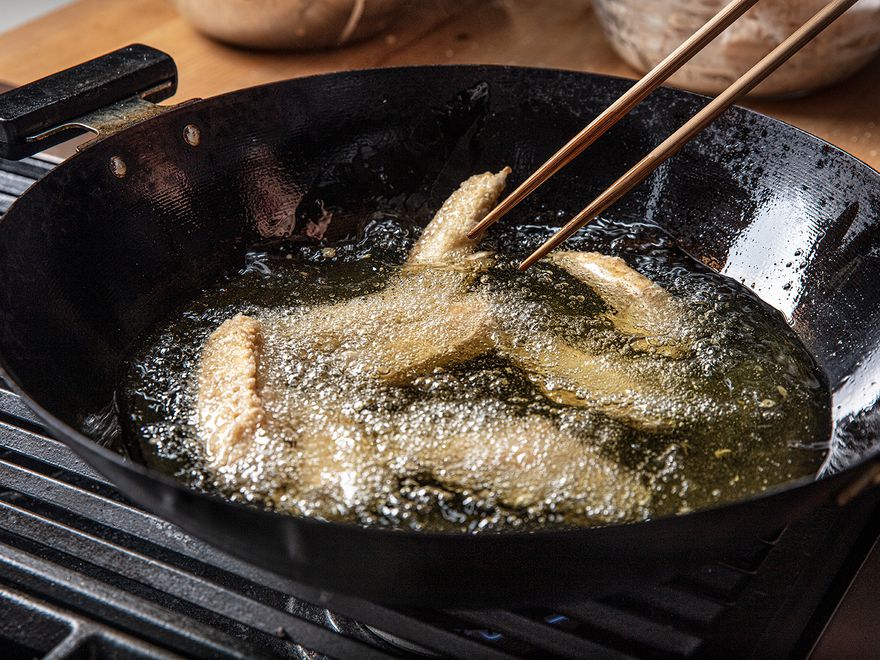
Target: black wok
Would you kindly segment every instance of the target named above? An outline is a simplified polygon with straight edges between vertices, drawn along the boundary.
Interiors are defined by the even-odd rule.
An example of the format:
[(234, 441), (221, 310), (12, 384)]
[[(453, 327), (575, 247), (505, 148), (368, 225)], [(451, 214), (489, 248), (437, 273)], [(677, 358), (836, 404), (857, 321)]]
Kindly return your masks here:
[[(880, 237), (880, 175), (845, 153), (793, 127), (742, 109), (733, 109), (607, 214), (611, 218), (649, 217), (666, 228), (691, 255), (738, 278), (786, 315), (826, 373), (834, 391), (833, 451), (823, 478), (802, 480), (742, 502), (650, 522), (562, 532), (467, 535), (401, 532), (283, 516), (204, 494), (112, 451), (81, 432), (87, 414), (110, 409), (121, 366), (133, 342), (219, 274), (241, 264), (247, 246), (260, 239), (297, 233), (322, 202), (336, 213), (325, 240), (332, 241), (358, 231), (363, 218), (377, 210), (405, 211), (424, 223), (454, 186), (471, 173), (510, 164), (514, 184), (626, 89), (629, 81), (576, 72), (490, 66), (419, 67), (351, 72), (284, 81), (188, 104), (157, 115), (131, 95), (159, 98), (173, 92), (176, 73), (169, 57), (145, 47), (130, 48), (0, 97), (0, 123), (7, 155), (19, 156), (67, 136), (56, 127), (95, 126), (102, 138), (59, 166), (22, 196), (0, 223), (0, 351), (5, 377), (28, 400), (52, 431), (133, 500), (224, 550), (305, 584), (393, 603), (441, 606), (560, 601), (628, 580), (667, 575), (753, 535), (770, 533), (822, 503), (851, 501), (880, 475), (877, 445), (880, 331), (878, 241)], [(505, 221), (555, 223), (574, 212), (706, 102), (701, 96), (661, 89)], [(99, 109), (124, 100), (123, 110)]]

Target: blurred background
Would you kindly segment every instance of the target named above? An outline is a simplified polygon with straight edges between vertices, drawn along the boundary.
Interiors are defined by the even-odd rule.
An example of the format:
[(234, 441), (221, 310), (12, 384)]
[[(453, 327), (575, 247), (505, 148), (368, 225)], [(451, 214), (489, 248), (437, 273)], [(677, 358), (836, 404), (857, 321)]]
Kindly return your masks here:
[(27, 2), (17, 2), (10, 0), (3, 0), (0, 4), (0, 30), (7, 30), (25, 22), (71, 2), (73, 0), (31, 0)]
[[(21, 84), (136, 41), (170, 52), (181, 71), (177, 100), (207, 96), (285, 78), (346, 69), (430, 63), (495, 63), (583, 70), (637, 78), (719, 10), (728, 0), (327, 0), (31, 0), (24, 2), (0, 1), (0, 80), (10, 85)], [(834, 143), (876, 167), (880, 167), (880, 131), (876, 109), (880, 100), (880, 0), (861, 0), (848, 14), (760, 87), (746, 105), (793, 123)], [(672, 79), (670, 84), (705, 93), (718, 93), (823, 6), (828, 0), (763, 0)]]

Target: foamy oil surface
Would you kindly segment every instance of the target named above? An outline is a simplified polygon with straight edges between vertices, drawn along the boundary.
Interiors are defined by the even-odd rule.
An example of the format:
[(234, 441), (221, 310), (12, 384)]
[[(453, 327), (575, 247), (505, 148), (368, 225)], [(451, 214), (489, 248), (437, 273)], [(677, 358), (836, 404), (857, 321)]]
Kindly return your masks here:
[[(409, 529), (473, 531), (582, 526), (639, 520), (693, 510), (747, 497), (794, 478), (815, 474), (824, 459), (830, 427), (829, 394), (822, 374), (782, 317), (736, 282), (710, 271), (680, 251), (660, 228), (643, 222), (596, 222), (566, 246), (619, 256), (672, 294), (680, 311), (674, 322), (691, 351), (682, 358), (644, 350), (611, 322), (607, 306), (592, 289), (557, 267), (542, 263), (523, 274), (515, 269), (520, 259), (548, 236), (546, 227), (502, 228), (479, 246), (496, 252), (495, 260), (460, 286), (491, 308), (494, 330), (510, 349), (485, 349), (461, 364), (438, 365), (409, 382), (389, 382), (362, 365), (354, 369), (344, 355), (365, 346), (324, 349), (310, 339), (317, 309), (394, 289), (417, 231), (393, 218), (380, 216), (369, 223), (361, 237), (330, 247), (281, 244), (249, 252), (243, 268), (226, 276), (143, 341), (130, 362), (120, 385), (126, 435), (153, 465), (197, 487), (292, 514)], [(196, 411), (200, 352), (208, 335), (236, 313), (260, 319), (263, 329), (262, 379), (268, 389), (266, 430), (252, 452), (233, 467), (212, 468), (206, 459)], [(427, 272), (408, 280), (412, 310), (406, 292), (392, 312), (371, 303), (358, 308), (366, 345), (382, 331), (383, 314), (435, 314), (450, 307), (437, 291), (448, 284), (448, 274)], [(561, 342), (573, 347), (578, 370), (587, 359), (603, 386), (579, 388), (564, 379), (538, 378), (529, 369)]]

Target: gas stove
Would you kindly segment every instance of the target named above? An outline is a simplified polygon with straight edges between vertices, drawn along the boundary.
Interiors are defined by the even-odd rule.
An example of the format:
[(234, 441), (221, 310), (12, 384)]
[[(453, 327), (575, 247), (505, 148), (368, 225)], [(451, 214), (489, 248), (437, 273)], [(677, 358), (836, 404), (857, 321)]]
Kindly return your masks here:
[[(460, 610), (396, 609), (300, 585), (221, 553), (133, 504), (48, 432), (23, 402), (0, 381), (0, 657), (104, 658), (235, 657), (367, 658), (404, 657), (510, 658), (515, 657), (603, 658), (824, 657), (862, 657), (877, 652), (877, 634), (871, 632), (880, 610), (880, 497), (871, 493), (843, 508), (826, 506), (769, 538), (757, 538), (723, 559), (698, 565), (668, 582), (627, 587), (598, 601), (585, 592), (582, 600), (526, 609)], [(50, 160), (35, 158), (17, 162), (0, 162), (0, 213), (54, 165)]]

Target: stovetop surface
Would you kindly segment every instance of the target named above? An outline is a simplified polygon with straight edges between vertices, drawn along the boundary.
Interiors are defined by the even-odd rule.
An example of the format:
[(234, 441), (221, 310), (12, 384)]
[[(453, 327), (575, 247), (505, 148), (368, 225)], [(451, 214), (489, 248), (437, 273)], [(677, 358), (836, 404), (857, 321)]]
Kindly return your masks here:
[[(585, 596), (578, 603), (548, 603), (545, 608), (469, 611), (399, 610), (299, 585), (221, 553), (133, 504), (48, 433), (21, 399), (0, 383), (0, 657), (126, 657), (320, 657), (359, 658), (437, 655), (465, 658), (550, 657), (668, 658), (804, 656), (825, 628), (834, 631), (870, 602), (871, 588), (852, 586), (852, 574), (880, 576), (865, 563), (877, 537), (876, 497), (870, 496), (846, 508), (826, 507), (769, 539), (754, 539), (747, 551), (699, 566), (672, 581), (624, 589), (598, 601)], [(0, 212), (53, 165), (37, 158), (15, 163), (0, 162)], [(826, 649), (829, 637), (825, 636), (816, 649)]]

